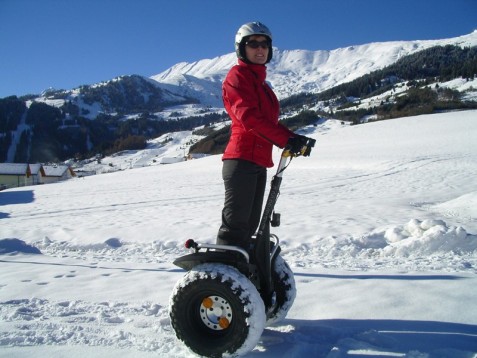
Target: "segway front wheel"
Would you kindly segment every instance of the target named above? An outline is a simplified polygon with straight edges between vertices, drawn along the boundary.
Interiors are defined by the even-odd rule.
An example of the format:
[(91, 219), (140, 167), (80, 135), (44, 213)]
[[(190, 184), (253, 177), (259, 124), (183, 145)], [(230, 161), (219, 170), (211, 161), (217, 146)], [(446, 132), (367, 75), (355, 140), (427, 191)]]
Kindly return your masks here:
[(209, 263), (196, 266), (177, 282), (170, 298), (170, 316), (172, 325), (179, 340), (183, 341), (192, 351), (202, 356), (211, 357), (220, 357), (224, 354), (238, 356), (246, 353), (252, 350), (258, 342), (265, 326), (266, 316), (263, 302), (254, 285), (242, 274), (236, 269), (227, 265), (216, 263)]
[(278, 323), (284, 319), (294, 302), (296, 295), (296, 286), (293, 273), (286, 261), (278, 254), (274, 262), (272, 273), (272, 278), (274, 287), (275, 299), (275, 303), (271, 310), (267, 314), (267, 320), (266, 324), (267, 326)]

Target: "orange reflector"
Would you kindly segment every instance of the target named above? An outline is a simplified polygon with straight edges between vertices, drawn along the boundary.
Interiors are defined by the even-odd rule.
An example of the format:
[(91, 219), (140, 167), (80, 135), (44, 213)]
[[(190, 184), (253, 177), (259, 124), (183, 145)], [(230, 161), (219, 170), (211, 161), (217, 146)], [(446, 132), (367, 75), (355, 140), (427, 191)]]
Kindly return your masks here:
[(228, 327), (230, 324), (229, 320), (225, 317), (221, 317), (218, 322), (220, 327), (224, 329), (228, 328)]
[(209, 297), (207, 297), (203, 299), (202, 304), (204, 307), (208, 309), (212, 307), (213, 306), (213, 302), (211, 298)]

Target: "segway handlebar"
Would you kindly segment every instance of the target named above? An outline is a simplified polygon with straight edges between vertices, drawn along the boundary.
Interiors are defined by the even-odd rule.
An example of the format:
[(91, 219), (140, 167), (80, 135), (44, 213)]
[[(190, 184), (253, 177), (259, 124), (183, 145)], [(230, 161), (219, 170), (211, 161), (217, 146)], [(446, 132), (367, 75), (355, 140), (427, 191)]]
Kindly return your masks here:
[(292, 147), (288, 144), (284, 149), (284, 151), (282, 156), (287, 157), (294, 157), (303, 156), (308, 157), (311, 153), (311, 151), (314, 146), (316, 142), (316, 140), (311, 138), (305, 137), (306, 139), (303, 143), (300, 150), (298, 151), (292, 151)]

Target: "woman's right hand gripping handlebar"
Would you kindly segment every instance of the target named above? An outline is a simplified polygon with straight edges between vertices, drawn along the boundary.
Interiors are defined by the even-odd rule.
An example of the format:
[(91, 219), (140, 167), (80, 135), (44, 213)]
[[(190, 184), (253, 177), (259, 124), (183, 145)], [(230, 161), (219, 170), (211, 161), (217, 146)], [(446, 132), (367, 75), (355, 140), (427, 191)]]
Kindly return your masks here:
[(309, 156), (313, 147), (314, 147), (316, 140), (296, 133), (293, 137), (290, 137), (285, 148), (288, 149), (293, 156), (298, 156), (302, 155), (305, 156)]

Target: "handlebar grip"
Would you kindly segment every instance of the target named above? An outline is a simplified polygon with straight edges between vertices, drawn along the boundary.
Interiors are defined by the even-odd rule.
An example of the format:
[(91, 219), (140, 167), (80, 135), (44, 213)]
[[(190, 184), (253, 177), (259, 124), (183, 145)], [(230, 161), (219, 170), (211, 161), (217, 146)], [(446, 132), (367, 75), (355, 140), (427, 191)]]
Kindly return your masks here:
[(306, 141), (302, 146), (300, 150), (295, 152), (292, 151), (292, 146), (289, 144), (286, 145), (284, 149), (283, 156), (287, 157), (289, 156), (294, 157), (302, 155), (305, 156), (309, 156), (311, 152), (311, 150), (314, 146), (316, 142), (316, 140), (311, 138), (306, 137)]
[(307, 138), (307, 141), (302, 152), (302, 155), (305, 156), (305, 157), (310, 155), (311, 153), (311, 151), (314, 146), (316, 142), (316, 140), (311, 138)]

